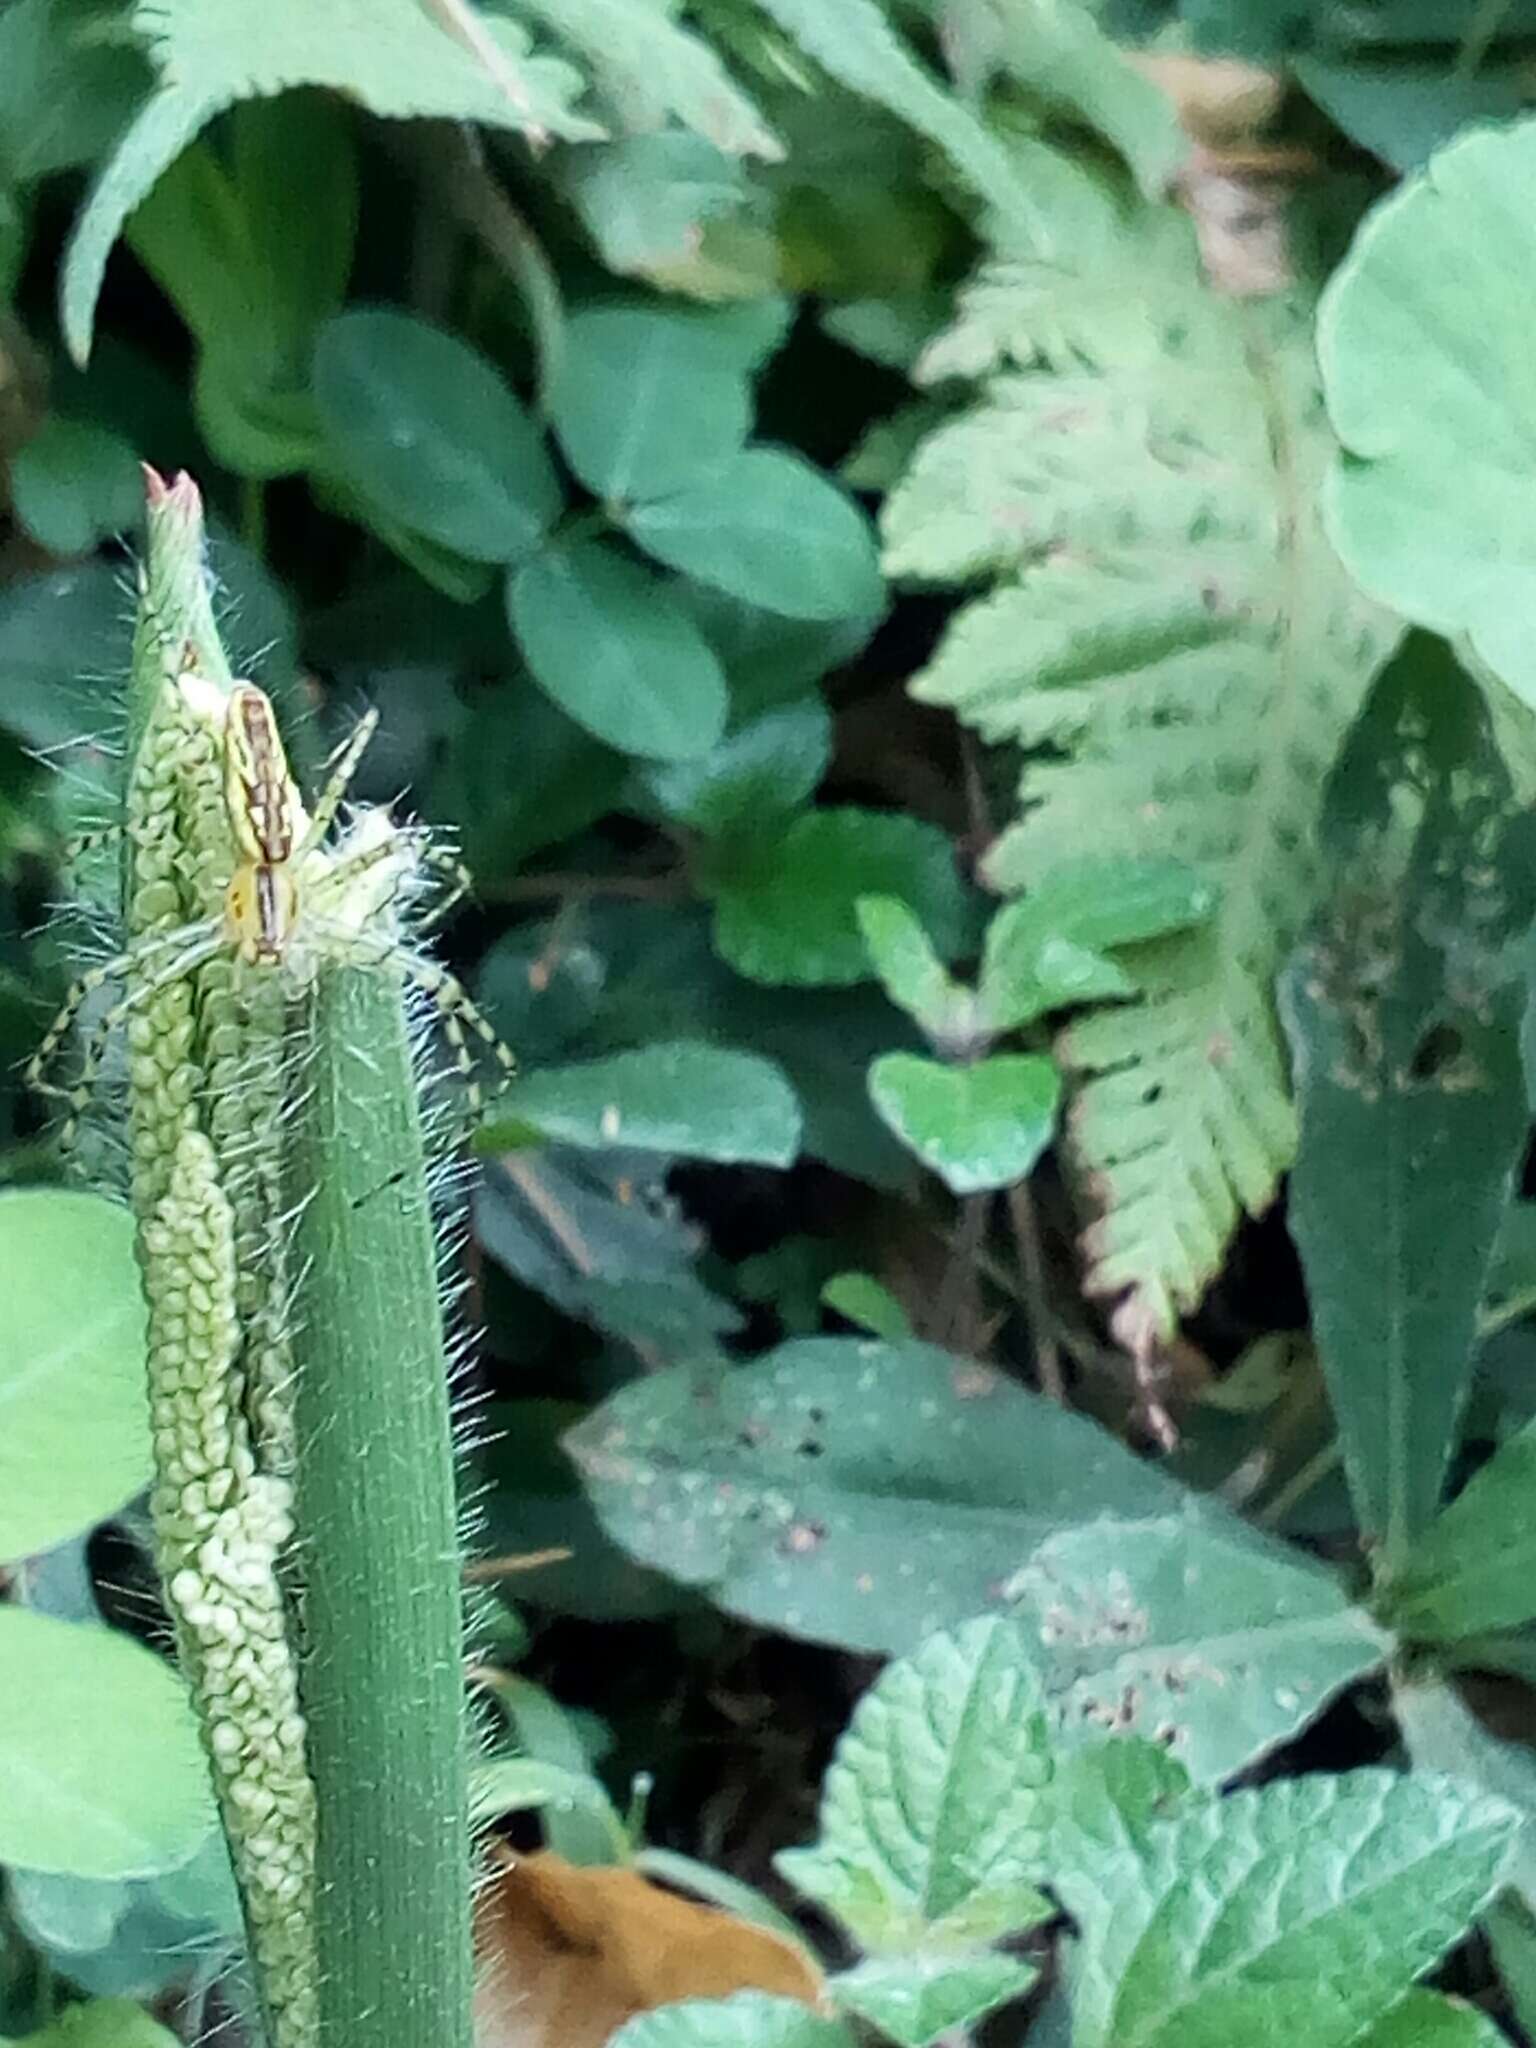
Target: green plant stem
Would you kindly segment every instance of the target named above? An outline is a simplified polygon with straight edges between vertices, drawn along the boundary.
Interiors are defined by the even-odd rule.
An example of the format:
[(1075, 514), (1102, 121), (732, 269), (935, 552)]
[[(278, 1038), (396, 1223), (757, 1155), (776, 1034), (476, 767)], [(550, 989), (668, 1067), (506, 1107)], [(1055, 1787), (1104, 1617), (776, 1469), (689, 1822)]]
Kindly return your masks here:
[(300, 1684), (319, 1811), (315, 1905), (324, 2048), (470, 2048), (472, 1973), (467, 1775), (457, 1521), (444, 1334), (422, 1130), (399, 981), (385, 969), (346, 967), (322, 972), (312, 999), (313, 1054), (294, 1136), (294, 1197), (306, 1203), (298, 1229), (298, 1525), (301, 1532), (305, 1635)]

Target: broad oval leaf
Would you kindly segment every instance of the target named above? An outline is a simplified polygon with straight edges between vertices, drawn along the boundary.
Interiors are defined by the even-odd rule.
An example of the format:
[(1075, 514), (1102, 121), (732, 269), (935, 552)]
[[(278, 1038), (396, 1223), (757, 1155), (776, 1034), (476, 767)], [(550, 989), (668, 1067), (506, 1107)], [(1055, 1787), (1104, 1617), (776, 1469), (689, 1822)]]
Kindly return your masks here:
[(1330, 523), (1338, 549), (1363, 586), (1414, 621), (1446, 635), (1466, 632), (1477, 654), (1528, 703), (1536, 703), (1536, 652), (1529, 626), (1536, 595), (1536, 522), (1525, 452), (1536, 437), (1536, 396), (1531, 388), (1528, 308), (1512, 281), (1536, 264), (1536, 121), (1475, 131), (1454, 141), (1380, 205), (1365, 223), (1329, 286), (1319, 316), (1318, 343), (1330, 413), (1346, 453), (1331, 482)]
[(0, 1298), (6, 1303), (6, 1326), (0, 1342), (0, 1559), (17, 1559), (52, 1547), (113, 1514), (150, 1480), (151, 1464), (145, 1372), (145, 1312), (133, 1245), (133, 1220), (129, 1210), (98, 1195), (51, 1189), (0, 1194)]
[(949, 975), (919, 920), (898, 896), (874, 895), (859, 898), (855, 906), (860, 930), (874, 969), (888, 996), (934, 1040), (949, 1042), (965, 1039), (977, 1029), (973, 994)]
[[(788, 1167), (798, 1153), (801, 1131), (800, 1106), (781, 1068), (758, 1056), (698, 1042), (677, 1041), (655, 1044), (574, 1065), (543, 1068), (516, 1082), (501, 1097), (501, 1107), (514, 1126), (531, 1126), (551, 1140), (590, 1148), (650, 1151), (724, 1163), (752, 1163)], [(478, 1138), (481, 1149), (496, 1149), (499, 1125), (495, 1123)]]
[(1302, 1137), (1290, 1192), (1290, 1223), (1305, 1270), (1316, 1341), (1330, 1391), (1355, 1512), (1379, 1569), (1392, 1574), (1436, 1514), (1470, 1370), (1479, 1298), (1525, 1136), (1525, 1098), (1518, 1039), (1526, 992), (1509, 944), (1532, 916), (1525, 833), (1480, 693), (1442, 643), (1414, 633), (1378, 680), (1333, 774), (1325, 820), (1335, 853), (1335, 896), (1280, 984), (1295, 1060)]
[(84, 554), (103, 539), (136, 528), (142, 511), (143, 483), (133, 449), (120, 437), (94, 422), (69, 420), (53, 414), (34, 437), (14, 454), (9, 467), (13, 512), (45, 552), (60, 556)]
[(955, 1193), (963, 1195), (1010, 1186), (1026, 1177), (1051, 1138), (1061, 1091), (1060, 1077), (1050, 1058), (1042, 1055), (999, 1054), (969, 1063), (946, 1063), (917, 1054), (899, 1052), (883, 1055), (870, 1067), (869, 1094), (878, 1114), (896, 1136)]
[(926, 1947), (961, 1949), (1039, 1924), (1053, 1910), (1034, 1885), (1044, 1859), (1049, 1822), (1041, 1798), (1053, 1772), (1038, 1675), (1022, 1631), (1010, 1621), (988, 1616), (933, 1638), (887, 1670), (861, 1701), (824, 1781), (817, 1845), (780, 1854), (777, 1868), (801, 1890), (837, 1915), (868, 1952), (902, 1954)]
[(667, 814), (711, 836), (760, 828), (768, 820), (792, 811), (814, 793), (830, 759), (832, 740), (831, 718), (820, 696), (807, 696), (766, 710), (726, 735), (707, 756), (643, 771), (647, 789)]
[(734, 851), (714, 880), (716, 946), (734, 970), (750, 980), (791, 985), (848, 985), (871, 978), (874, 972), (858, 920), (857, 902), (868, 895), (890, 895), (904, 900), (932, 936), (936, 950), (949, 957), (959, 950), (965, 935), (966, 903), (948, 838), (934, 826), (905, 814), (830, 806), (805, 812), (781, 830)]
[(761, 1992), (743, 1991), (725, 1999), (687, 2000), (637, 2015), (611, 2036), (607, 2048), (857, 2048), (853, 2037), (841, 2024), (821, 2016), (799, 2001)]
[(36, 1870), (105, 1879), (147, 1876), (187, 1862), (207, 1835), (213, 1819), (208, 1774), (184, 1684), (171, 1666), (135, 1641), (105, 1628), (74, 1625), (16, 1607), (0, 1608), (0, 1859)]
[(683, 313), (630, 307), (596, 307), (577, 314), (568, 322), (551, 403), (552, 423), (574, 471), (597, 497), (614, 503), (654, 498), (695, 485), (728, 466), (740, 451), (751, 424), (751, 395), (746, 376), (726, 359), (707, 325)]
[(728, 706), (725, 680), (716, 657), (666, 586), (641, 566), (597, 540), (584, 540), (547, 550), (514, 573), (508, 587), (509, 617), (535, 679), (557, 705), (590, 733), (623, 752), (665, 762), (705, 755), (722, 737)]
[(977, 1363), (927, 1345), (830, 1338), (791, 1342), (749, 1365), (721, 1373), (683, 1368), (646, 1376), (610, 1398), (564, 1439), (606, 1532), (637, 1558), (706, 1593), (725, 1610), (789, 1633), (854, 1648), (903, 1653), (936, 1629), (1010, 1606), (1010, 1583), (1045, 1538), (1095, 1512), (1154, 1515), (1179, 1512), (1189, 1495), (1159, 1469), (1136, 1458), (1107, 1432)]
[(1281, 1780), (1140, 1828), (1120, 1825), (1060, 1831), (1053, 1882), (1081, 1928), (1074, 1970), (1073, 2048), (1187, 2048), (1192, 2041), (1243, 2043), (1246, 2048), (1348, 2048), (1464, 1935), (1503, 1881), (1517, 1822), (1513, 1808), (1448, 1780), (1375, 1769)]
[(510, 561), (536, 546), (561, 512), (564, 497), (541, 434), (493, 364), (461, 340), (409, 314), (385, 308), (358, 308), (327, 321), (316, 342), (313, 368), (315, 401), (336, 470), (393, 520), (460, 554), (482, 562)]
[(798, 619), (827, 621), (879, 611), (884, 595), (873, 531), (859, 507), (835, 484), (801, 458), (779, 448), (749, 448), (702, 483), (630, 509), (625, 524), (636, 541), (652, 555), (676, 569), (760, 607)]

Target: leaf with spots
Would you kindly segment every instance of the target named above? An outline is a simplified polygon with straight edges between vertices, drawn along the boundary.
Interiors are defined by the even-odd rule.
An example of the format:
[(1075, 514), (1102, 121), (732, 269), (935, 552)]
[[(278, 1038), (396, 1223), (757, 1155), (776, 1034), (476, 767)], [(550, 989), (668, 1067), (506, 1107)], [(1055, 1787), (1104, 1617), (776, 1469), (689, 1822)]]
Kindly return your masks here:
[(990, 1616), (929, 1639), (914, 1655), (890, 1666), (861, 1702), (839, 1745), (823, 1787), (819, 1839), (813, 1847), (781, 1853), (777, 1868), (803, 1892), (837, 1915), (865, 1950), (876, 1954), (942, 1948), (965, 1950), (1040, 1923), (1054, 1910), (1033, 1883), (1046, 1854), (1046, 1810), (1041, 1798), (1053, 1772), (1038, 1675), (1023, 1632), (1010, 1621)]
[(921, 701), (947, 706), (987, 741), (1023, 748), (1022, 810), (989, 850), (983, 872), (999, 892), (1032, 891), (1087, 858), (1180, 863), (1213, 904), (1209, 915), (1141, 943), (1128, 955), (1135, 987), (1087, 1008), (1060, 1036), (1057, 1053), (1078, 1079), (1066, 1133), (1092, 1223), (1086, 1238), (1091, 1291), (1116, 1298), (1120, 1339), (1145, 1354), (1199, 1301), (1241, 1216), (1267, 1207), (1295, 1145), (1285, 1054), (1272, 1003), (1273, 977), (1315, 904), (1319, 877), (1315, 830), (1324, 775), (1389, 635), (1342, 574), (1313, 517), (1314, 480), (1326, 461), (1305, 303), (1234, 304), (1204, 285), (1190, 225), (1177, 208), (1124, 201), (1094, 172), (1037, 146), (1025, 151), (1032, 186), (1058, 227), (1059, 265), (1007, 257), (991, 260), (961, 295), (958, 321), (919, 358), (919, 380), (985, 379), (977, 399), (926, 437), (884, 508), (885, 566), (892, 577), (984, 590), (963, 605), (913, 689)]
[(725, 1610), (792, 1634), (857, 1649), (903, 1653), (935, 1629), (1008, 1606), (1010, 1582), (1044, 1539), (1098, 1511), (1151, 1516), (1179, 1513), (1186, 1491), (1091, 1422), (1023, 1389), (984, 1366), (921, 1343), (822, 1338), (788, 1343), (748, 1366), (697, 1371), (683, 1366), (631, 1383), (582, 1422), (565, 1440), (605, 1531), (637, 1558), (704, 1592)]
[(1290, 1220), (1306, 1271), (1315, 1338), (1332, 1400), (1355, 1512), (1379, 1569), (1397, 1572), (1435, 1516), (1468, 1382), (1483, 1282), (1525, 1140), (1527, 1117), (1518, 1038), (1526, 993), (1516, 943), (1530, 921), (1536, 887), (1536, 836), (1517, 803), (1479, 690), (1443, 643), (1416, 632), (1381, 677), (1341, 759), (1328, 796), (1327, 824), (1335, 878), (1331, 901), (1285, 979), (1282, 994), (1296, 1062), (1302, 1145), (1291, 1187)]
[(1096, 1741), (1107, 1732), (1141, 1735), (1165, 1746), (1200, 1784), (1228, 1778), (1298, 1732), (1346, 1685), (1378, 1666), (1390, 1642), (1362, 1610), (1352, 1605), (1334, 1574), (1204, 1507), (1138, 1520), (1104, 1518), (1046, 1539), (1010, 1588), (1032, 1621), (1043, 1664), (1045, 1689), (1059, 1741)]

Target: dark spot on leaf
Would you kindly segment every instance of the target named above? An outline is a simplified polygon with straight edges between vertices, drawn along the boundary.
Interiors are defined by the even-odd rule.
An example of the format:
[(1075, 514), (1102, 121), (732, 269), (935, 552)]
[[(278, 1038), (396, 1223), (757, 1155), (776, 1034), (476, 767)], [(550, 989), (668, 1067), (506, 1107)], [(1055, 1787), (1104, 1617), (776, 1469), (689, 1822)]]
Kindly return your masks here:
[(1462, 1035), (1452, 1026), (1444, 1023), (1436, 1023), (1424, 1034), (1415, 1049), (1409, 1068), (1409, 1081), (1420, 1086), (1443, 1079), (1446, 1070), (1459, 1056), (1463, 1047)]

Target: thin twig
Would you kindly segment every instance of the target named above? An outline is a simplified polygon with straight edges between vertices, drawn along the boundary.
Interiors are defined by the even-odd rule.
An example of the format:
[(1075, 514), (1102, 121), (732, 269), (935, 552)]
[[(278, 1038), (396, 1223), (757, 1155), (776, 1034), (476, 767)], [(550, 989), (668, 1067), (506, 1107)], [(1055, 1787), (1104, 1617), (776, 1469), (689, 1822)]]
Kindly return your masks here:
[(554, 1547), (548, 1549), (468, 1562), (463, 1568), (462, 1577), (465, 1584), (493, 1583), (514, 1575), (537, 1570), (568, 1561), (575, 1555), (570, 1547)]
[(1067, 1405), (1067, 1392), (1048, 1303), (1045, 1272), (1035, 1205), (1028, 1179), (1011, 1183), (1005, 1194), (1018, 1257), (1023, 1302), (1029, 1327), (1040, 1391), (1059, 1404)]

